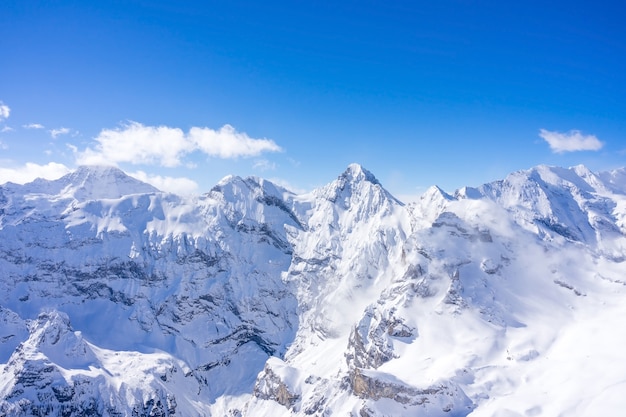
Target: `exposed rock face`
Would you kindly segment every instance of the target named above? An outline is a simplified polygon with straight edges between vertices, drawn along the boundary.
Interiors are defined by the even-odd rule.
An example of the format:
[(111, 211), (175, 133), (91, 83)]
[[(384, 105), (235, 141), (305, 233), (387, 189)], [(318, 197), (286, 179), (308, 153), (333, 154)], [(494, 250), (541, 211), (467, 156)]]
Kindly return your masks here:
[[(353, 164), (333, 182), (310, 193), (299, 196), (260, 178), (227, 177), (205, 195), (188, 199), (161, 192), (112, 168), (83, 167), (60, 180), (0, 186), (0, 414), (10, 416), (39, 415), (84, 416), (249, 416), (414, 415), (443, 416), (567, 414), (582, 410), (600, 415), (616, 414), (597, 406), (622, 401), (611, 388), (621, 386), (626, 367), (620, 349), (626, 338), (618, 319), (626, 314), (623, 269), (626, 249), (626, 170), (595, 174), (579, 166), (568, 170), (543, 166), (512, 174), (504, 180), (448, 194), (435, 186), (409, 207), (396, 200), (369, 171)], [(599, 386), (597, 403), (585, 402), (587, 382), (553, 359), (565, 357), (573, 363), (590, 363), (585, 371)], [(548, 405), (534, 403), (547, 396), (556, 399)], [(549, 376), (564, 374), (558, 382)]]
[[(0, 405), (1, 415), (19, 415), (48, 416), (59, 415), (71, 417), (86, 416), (176, 416), (176, 399), (165, 384), (157, 383), (167, 381), (166, 373), (179, 372), (174, 361), (169, 362), (169, 369), (161, 365), (149, 365), (141, 370), (141, 365), (127, 374), (116, 375), (130, 381), (134, 378), (133, 371), (144, 373), (143, 389), (139, 392), (135, 391), (137, 387), (129, 389), (122, 384), (117, 392), (107, 385), (100, 369), (107, 367), (107, 352), (92, 348), (82, 337), (81, 333), (73, 331), (67, 315), (57, 312), (41, 313), (36, 321), (32, 322), (29, 339), (19, 345), (5, 367), (3, 373), (12, 373), (13, 377), (3, 389), (4, 400)], [(76, 370), (83, 369), (84, 373), (79, 372), (70, 377), (67, 373), (70, 367)], [(166, 355), (152, 357), (158, 360), (164, 360)], [(160, 381), (154, 378), (160, 375)], [(115, 371), (112, 366), (109, 371)]]
[[(282, 281), (280, 273), (290, 265), (291, 247), (287, 241), (285, 227), (300, 228), (299, 221), (290, 207), (291, 194), (259, 179), (244, 180), (234, 177), (221, 183), (207, 195), (190, 200), (158, 192), (148, 185), (139, 186), (119, 170), (81, 168), (79, 172), (45, 186), (46, 182), (3, 188), (5, 201), (0, 219), (0, 265), (3, 275), (0, 285), (0, 298), (5, 318), (14, 315), (14, 329), (3, 336), (2, 343), (5, 361), (20, 343), (39, 344), (18, 323), (20, 318), (36, 321), (39, 310), (63, 311), (88, 340), (101, 348), (144, 355), (155, 349), (168, 353), (184, 363), (186, 378), (207, 405), (225, 392), (251, 392), (254, 378), (270, 355), (281, 355), (292, 338), (297, 324), (295, 295)], [(75, 354), (67, 349), (55, 353), (48, 366), (57, 370), (67, 365), (84, 367)], [(138, 399), (137, 413), (159, 408), (168, 409), (167, 394), (153, 398), (147, 393)], [(98, 385), (120, 389), (104, 370)], [(219, 382), (223, 373), (240, 376), (226, 383)], [(93, 378), (93, 373), (86, 368), (78, 372), (84, 380)], [(197, 406), (187, 403), (185, 409), (196, 411)], [(9, 398), (19, 403), (20, 395)]]
[[(349, 382), (353, 393), (362, 399), (376, 401), (386, 398), (402, 405), (407, 408), (414, 408), (414, 412), (419, 412), (420, 408), (425, 413), (442, 411), (446, 413), (453, 411), (464, 415), (472, 409), (470, 400), (455, 386), (450, 386), (442, 384), (421, 389), (408, 386), (398, 381), (384, 380), (390, 376), (381, 375), (377, 377), (369, 375), (356, 368), (349, 374)], [(371, 408), (363, 408), (362, 413), (373, 416), (378, 414)]]
[(263, 371), (259, 376), (255, 385), (253, 393), (254, 396), (260, 399), (267, 400), (272, 400), (291, 410), (300, 398), (300, 395), (293, 393), (283, 380), (273, 370), (269, 362), (267, 362)]
[(350, 367), (365, 368), (370, 368), (375, 369), (397, 356), (393, 350), (393, 338), (411, 338), (415, 337), (416, 331), (405, 324), (402, 319), (395, 316), (395, 309), (387, 310), (381, 313), (375, 304), (367, 307), (364, 315), (360, 322), (351, 330), (346, 358)]

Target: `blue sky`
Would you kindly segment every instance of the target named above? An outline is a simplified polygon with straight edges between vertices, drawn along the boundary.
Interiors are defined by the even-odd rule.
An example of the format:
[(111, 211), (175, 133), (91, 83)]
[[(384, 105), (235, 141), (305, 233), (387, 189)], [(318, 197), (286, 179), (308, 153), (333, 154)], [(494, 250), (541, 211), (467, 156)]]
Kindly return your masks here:
[(450, 192), (464, 185), (477, 185), (503, 177), (509, 172), (541, 164), (570, 166), (582, 163), (596, 171), (626, 166), (626, 27), (623, 23), (625, 7), (616, 2), (502, 2), (472, 1), (404, 2), (360, 1), (322, 2), (176, 1), (7, 1), (0, 8), (0, 181), (24, 181), (36, 175), (54, 177), (82, 163), (110, 163), (164, 188), (204, 192), (227, 174), (262, 176), (304, 191), (329, 182), (355, 161), (372, 171), (391, 192), (406, 199), (435, 183)]

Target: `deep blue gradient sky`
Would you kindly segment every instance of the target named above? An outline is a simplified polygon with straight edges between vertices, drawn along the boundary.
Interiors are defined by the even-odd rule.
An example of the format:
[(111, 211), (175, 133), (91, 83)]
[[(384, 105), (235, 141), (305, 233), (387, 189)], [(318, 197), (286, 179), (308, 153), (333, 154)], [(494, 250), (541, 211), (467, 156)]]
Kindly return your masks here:
[[(5, 1), (0, 5), (0, 100), (11, 112), (0, 119), (0, 164), (4, 173), (49, 170), (53, 162), (73, 169), (86, 149), (96, 150), (103, 131), (126, 132), (131, 121), (146, 127), (168, 126), (186, 133), (195, 126), (218, 130), (228, 123), (251, 140), (268, 138), (282, 150), (223, 156), (192, 150), (181, 155), (177, 167), (164, 167), (158, 160), (109, 160), (124, 169), (164, 177), (186, 177), (198, 183), (197, 192), (206, 191), (226, 174), (256, 175), (285, 182), (295, 188), (307, 190), (330, 181), (354, 161), (371, 170), (389, 190), (401, 196), (418, 194), (434, 183), (447, 190), (501, 178), (509, 172), (541, 164), (568, 166), (582, 163), (597, 171), (626, 165), (626, 7), (615, 1), (577, 2), (413, 1), (409, 2), (351, 1), (332, 2), (168, 1)], [(557, 152), (539, 134), (540, 128), (569, 138), (571, 129), (602, 143), (601, 149)], [(40, 124), (43, 129), (25, 128), (30, 124)], [(53, 138), (53, 129), (67, 128)]]

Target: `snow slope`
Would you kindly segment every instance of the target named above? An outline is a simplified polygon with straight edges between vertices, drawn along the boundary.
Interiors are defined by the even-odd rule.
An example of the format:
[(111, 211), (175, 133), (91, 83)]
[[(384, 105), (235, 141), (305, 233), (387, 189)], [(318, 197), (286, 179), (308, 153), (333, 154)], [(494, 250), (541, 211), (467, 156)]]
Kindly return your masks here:
[(476, 188), (466, 187), (451, 194), (433, 186), (416, 203), (406, 206), (389, 194), (371, 173), (355, 163), (330, 184), (300, 196), (260, 178), (227, 177), (206, 194), (192, 198), (163, 193), (111, 167), (84, 167), (58, 180), (0, 187), (0, 415), (197, 416), (324, 415), (525, 416), (614, 415), (626, 406), (626, 363), (621, 354), (626, 332), (619, 321), (626, 311), (626, 169), (594, 174), (581, 165), (570, 169), (540, 166)]

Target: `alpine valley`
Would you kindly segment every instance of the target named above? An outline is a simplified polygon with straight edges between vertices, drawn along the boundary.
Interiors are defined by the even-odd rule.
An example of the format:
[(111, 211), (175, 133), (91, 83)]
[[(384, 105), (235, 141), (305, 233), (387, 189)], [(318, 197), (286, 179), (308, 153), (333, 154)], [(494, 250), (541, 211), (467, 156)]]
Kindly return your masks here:
[(582, 166), (567, 168), (539, 166), (475, 188), (466, 187), (449, 194), (433, 186), (414, 203), (406, 205), (389, 194), (372, 174), (355, 163), (330, 184), (306, 194), (295, 194), (261, 178), (226, 177), (206, 194), (190, 198), (162, 192), (111, 167), (84, 166), (58, 180), (0, 185), (0, 415), (7, 416), (429, 416), (616, 416), (626, 408), (626, 169), (595, 173)]

